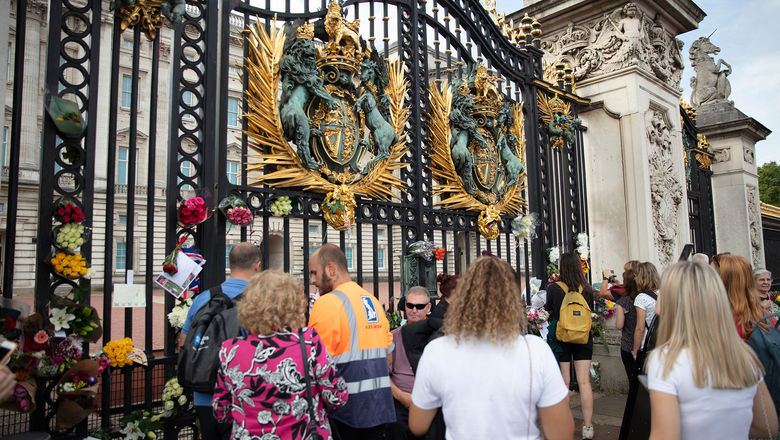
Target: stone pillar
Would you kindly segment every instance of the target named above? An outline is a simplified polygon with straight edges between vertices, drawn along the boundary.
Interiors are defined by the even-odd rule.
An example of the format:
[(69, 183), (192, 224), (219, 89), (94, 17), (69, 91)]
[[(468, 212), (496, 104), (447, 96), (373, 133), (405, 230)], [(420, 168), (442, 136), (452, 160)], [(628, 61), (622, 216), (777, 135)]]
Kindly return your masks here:
[[(27, 5), (26, 35), (24, 45), (24, 92), (22, 100), (22, 113), (24, 120), (21, 131), (20, 166), (21, 170), (28, 170), (38, 174), (41, 142), (42, 120), (43, 115), (41, 107), (43, 100), (46, 63), (45, 56), (45, 44), (47, 37), (48, 2), (41, 0), (30, 0)], [(20, 79), (14, 78), (14, 82)]]
[(742, 113), (729, 102), (722, 101), (702, 104), (697, 109), (697, 127), (706, 136), (713, 154), (712, 180), (716, 235), (718, 252), (728, 252), (745, 257), (755, 267), (765, 267), (757, 172), (755, 157), (755, 144), (769, 135), (771, 131), (755, 120)]
[(588, 2), (582, 1), (533, 3), (509, 17), (517, 23), (525, 13), (542, 22), (542, 46), (546, 65), (553, 66), (560, 62), (571, 66), (576, 84), (576, 94), (591, 100), (591, 104), (578, 115), (589, 129), (582, 134), (584, 139), (592, 265), (597, 274), (603, 268), (611, 268), (620, 273), (625, 262), (631, 259), (649, 260), (662, 267), (674, 260), (684, 244), (690, 240), (685, 189), (685, 166), (679, 113), (680, 81), (684, 64), (677, 35), (693, 29), (705, 15), (691, 0), (667, 0), (648, 4), (619, 1)]

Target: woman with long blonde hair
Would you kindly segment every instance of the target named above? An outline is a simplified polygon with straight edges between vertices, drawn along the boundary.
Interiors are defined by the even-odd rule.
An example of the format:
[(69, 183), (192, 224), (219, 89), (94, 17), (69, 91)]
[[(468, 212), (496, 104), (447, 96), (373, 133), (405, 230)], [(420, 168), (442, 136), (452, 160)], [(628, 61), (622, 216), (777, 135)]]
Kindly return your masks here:
[(655, 315), (655, 310), (659, 293), (658, 289), (660, 281), (656, 267), (651, 262), (643, 262), (636, 265), (634, 282), (638, 293), (634, 301), (634, 305), (636, 312), (636, 323), (634, 331), (632, 357), (636, 359), (638, 352), (643, 346), (645, 337)]
[(745, 439), (751, 437), (774, 437), (777, 433), (777, 419), (773, 403), (762, 377), (763, 369), (755, 354), (725, 322), (729, 322), (731, 314), (724, 287), (715, 271), (710, 267), (702, 264), (684, 261), (665, 270), (661, 283), (662, 294), (659, 299), (660, 315), (656, 349), (649, 355), (647, 367), (651, 406), (651, 440), (704, 439)]
[(424, 435), (440, 406), (443, 412), (448, 439), (475, 438), (500, 439), (540, 439), (537, 416), (546, 439), (572, 439), (574, 424), (568, 403), (568, 392), (559, 373), (554, 355), (546, 343), (539, 337), (527, 334), (527, 317), (520, 290), (510, 265), (497, 257), (478, 258), (469, 268), (458, 284), (444, 322), (444, 335), (427, 344), (416, 373), (409, 417), (410, 430), (416, 435)]
[(718, 260), (718, 271), (725, 287), (738, 335), (744, 340), (748, 339), (754, 328), (754, 323), (763, 318), (764, 314), (757, 300), (757, 293), (750, 263), (744, 258), (738, 255), (730, 254), (720, 254)]

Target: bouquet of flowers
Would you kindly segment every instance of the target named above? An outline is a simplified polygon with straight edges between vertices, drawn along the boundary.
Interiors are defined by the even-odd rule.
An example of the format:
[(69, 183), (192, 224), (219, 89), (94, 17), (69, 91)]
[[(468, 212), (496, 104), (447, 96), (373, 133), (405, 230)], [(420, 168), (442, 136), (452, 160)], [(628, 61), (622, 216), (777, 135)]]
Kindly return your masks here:
[(88, 273), (88, 269), (86, 261), (81, 254), (70, 254), (63, 252), (58, 252), (49, 260), (54, 270), (55, 274), (73, 280), (80, 278)]
[(69, 429), (83, 421), (92, 413), (98, 409), (97, 401), (95, 395), (91, 393), (84, 393), (86, 394), (64, 397), (58, 401), (56, 415), (56, 430), (65, 430)]
[(536, 228), (540, 223), (537, 213), (531, 213), (527, 215), (520, 214), (512, 220), (511, 225), (512, 232), (516, 240), (516, 245), (519, 246), (521, 240), (526, 240), (536, 238), (537, 235)]
[(120, 340), (114, 340), (110, 341), (103, 347), (103, 351), (110, 361), (110, 365), (114, 367), (119, 368), (137, 363), (143, 365), (147, 365), (147, 358), (145, 353), (141, 350), (133, 346), (132, 338), (126, 337)]
[(178, 218), (179, 224), (183, 227), (193, 226), (203, 222), (209, 217), (211, 212), (203, 198), (198, 196), (196, 196), (188, 199), (180, 204), (178, 211)]
[(408, 246), (407, 251), (408, 255), (423, 258), (427, 261), (431, 261), (435, 258), (438, 260), (443, 260), (446, 252), (445, 248), (436, 248), (432, 242), (422, 240), (412, 243)]
[(56, 220), (62, 223), (71, 223), (80, 224), (85, 218), (82, 210), (70, 199), (60, 199), (55, 205), (55, 220)]
[(541, 331), (544, 325), (549, 319), (549, 313), (543, 308), (539, 308), (529, 307), (527, 310), (527, 315), (529, 326), (529, 331), (536, 335), (541, 335)]
[(17, 383), (12, 394), (5, 403), (0, 404), (0, 408), (13, 411), (17, 411), (25, 413), (29, 413), (35, 410), (36, 406), (34, 398), (37, 388), (36, 381), (32, 378), (28, 378)]
[(74, 251), (82, 246), (88, 236), (89, 230), (82, 225), (75, 223), (65, 223), (65, 224), (58, 226), (54, 229), (54, 245), (60, 249), (67, 251)]
[(183, 408), (188, 402), (187, 396), (184, 394), (184, 390), (178, 382), (178, 378), (174, 377), (166, 382), (163, 390), (162, 399), (164, 412), (162, 413), (162, 417), (169, 417), (175, 414), (179, 408)]
[(137, 410), (126, 415), (119, 420), (122, 427), (119, 432), (123, 434), (122, 438), (130, 440), (140, 440), (148, 438), (152, 440), (157, 438), (155, 431), (162, 430), (162, 425), (159, 421), (159, 415), (154, 416), (149, 412), (141, 410)]
[(89, 359), (82, 360), (73, 365), (61, 378), (58, 382), (56, 388), (58, 392), (58, 398), (80, 395), (85, 395), (96, 394), (98, 387), (98, 381), (97, 377), (99, 368), (98, 362), (94, 360)]
[(252, 214), (247, 204), (236, 194), (231, 194), (219, 203), (218, 207), (222, 213), (226, 218), (227, 222), (234, 225), (245, 226), (251, 223), (252, 219)]
[(183, 243), (187, 240), (188, 236), (187, 234), (183, 234), (179, 239), (174, 248), (166, 257), (163, 262), (163, 271), (171, 275), (175, 275), (178, 271), (177, 263), (177, 259), (178, 253), (181, 251)]
[(51, 314), (50, 321), (54, 326), (56, 331), (64, 330), (68, 334), (74, 334), (84, 338), (90, 342), (95, 342), (102, 336), (102, 330), (98, 313), (94, 308), (88, 305), (82, 304), (67, 303), (62, 301), (56, 301), (51, 304), (57, 304), (60, 308), (51, 308)]
[(10, 340), (17, 340), (22, 332), (17, 327), (17, 321), (19, 317), (19, 312), (15, 310), (3, 308), (0, 308), (0, 336)]
[(587, 233), (580, 233), (575, 236), (575, 242), (576, 246), (575, 250), (580, 260), (584, 274), (588, 274), (590, 269), (589, 262), (589, 241)]
[(281, 196), (274, 200), (269, 209), (276, 216), (284, 216), (289, 215), (292, 211), (292, 203), (291, 199), (287, 196)]
[(609, 352), (609, 350), (605, 335), (604, 325), (604, 321), (608, 318), (612, 317), (614, 313), (614, 302), (606, 300), (602, 298), (597, 298), (594, 310), (591, 314), (592, 319), (591, 334), (600, 338), (607, 352)]
[(174, 306), (172, 310), (167, 317), (170, 324), (174, 329), (180, 330), (183, 326), (193, 301), (191, 298), (187, 299), (180, 298), (176, 306)]

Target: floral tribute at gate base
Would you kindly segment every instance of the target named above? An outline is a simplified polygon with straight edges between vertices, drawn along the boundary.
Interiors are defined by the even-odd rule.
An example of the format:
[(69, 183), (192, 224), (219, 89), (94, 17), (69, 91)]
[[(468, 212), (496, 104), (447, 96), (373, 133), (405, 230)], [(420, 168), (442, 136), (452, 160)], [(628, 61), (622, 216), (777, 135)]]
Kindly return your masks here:
[(342, 231), (351, 228), (355, 221), (356, 196), (388, 200), (405, 190), (405, 184), (396, 171), (408, 165), (400, 160), (407, 153), (405, 127), (409, 114), (404, 107), (408, 85), (404, 78), (404, 65), (397, 60), (387, 63), (377, 50), (359, 36), (359, 20), (346, 21), (340, 2), (330, 1), (325, 17), (313, 23), (286, 24), (281, 32), (274, 22), (267, 33), (264, 26), (250, 25), (247, 31), (248, 56), (245, 63), (250, 92), (246, 92), (248, 133), (251, 147), (257, 154), (248, 156), (259, 160), (248, 165), (247, 172), (253, 185), (267, 185), (279, 188), (295, 188), (327, 195), (321, 205), (324, 217), (332, 228)]
[(433, 195), (441, 199), (436, 205), (451, 209), (464, 209), (479, 213), (477, 224), (480, 234), (490, 240), (498, 238), (502, 214), (518, 215), (527, 204), (521, 195), (526, 174), (523, 161), (525, 154), (524, 121), (522, 115), (522, 105), (506, 101), (499, 91), (498, 78), (489, 74), (485, 66), (480, 64), (463, 73), (464, 79), (456, 79), (449, 87), (445, 81), (441, 89), (435, 84), (430, 85), (430, 124), (431, 168), (436, 184), (433, 189)]

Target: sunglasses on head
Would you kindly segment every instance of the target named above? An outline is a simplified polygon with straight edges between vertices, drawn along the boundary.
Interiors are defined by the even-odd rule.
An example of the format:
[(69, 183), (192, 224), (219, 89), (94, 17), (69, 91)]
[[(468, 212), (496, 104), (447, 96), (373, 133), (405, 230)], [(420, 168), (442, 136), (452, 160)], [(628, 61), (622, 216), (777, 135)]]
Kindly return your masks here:
[(412, 309), (422, 310), (429, 304), (420, 304), (408, 303), (407, 301), (406, 306), (407, 308)]

